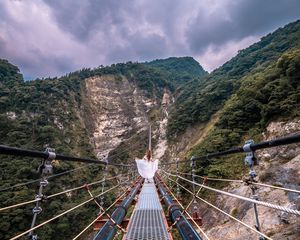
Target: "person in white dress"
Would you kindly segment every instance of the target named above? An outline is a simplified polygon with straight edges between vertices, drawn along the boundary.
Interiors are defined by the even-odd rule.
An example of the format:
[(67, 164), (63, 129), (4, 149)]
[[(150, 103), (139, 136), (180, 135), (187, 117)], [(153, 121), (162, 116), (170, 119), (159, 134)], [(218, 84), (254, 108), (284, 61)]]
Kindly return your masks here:
[(144, 155), (143, 159), (135, 159), (139, 173), (143, 178), (148, 179), (148, 183), (149, 181), (149, 179), (153, 178), (155, 174), (158, 169), (158, 160), (153, 160), (151, 150), (148, 149), (146, 152), (145, 157)]

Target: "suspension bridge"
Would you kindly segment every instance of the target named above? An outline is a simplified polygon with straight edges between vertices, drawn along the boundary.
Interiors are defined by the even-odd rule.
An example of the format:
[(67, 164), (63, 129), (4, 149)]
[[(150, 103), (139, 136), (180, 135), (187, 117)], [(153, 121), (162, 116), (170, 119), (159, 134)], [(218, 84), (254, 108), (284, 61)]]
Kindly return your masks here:
[[(28, 205), (32, 206), (32, 221), (30, 226), (22, 232), (16, 233), (8, 239), (13, 240), (28, 236), (32, 239), (43, 239), (43, 236), (39, 236), (39, 229), (48, 224), (52, 224), (57, 219), (65, 217), (70, 213), (85, 205), (94, 204), (98, 209), (94, 219), (86, 225), (85, 229), (79, 229), (72, 239), (86, 239), (88, 235), (94, 240), (119, 239), (127, 240), (158, 239), (166, 240), (177, 239), (174, 235), (175, 228), (182, 239), (212, 239), (202, 226), (201, 213), (190, 209), (196, 200), (201, 201), (211, 209), (220, 213), (244, 227), (253, 233), (253, 239), (273, 239), (264, 232), (260, 225), (257, 205), (283, 212), (300, 217), (300, 211), (261, 200), (257, 197), (256, 192), (257, 187), (262, 187), (300, 194), (299, 190), (286, 188), (259, 182), (257, 181), (254, 166), (256, 162), (255, 151), (261, 149), (296, 143), (300, 143), (300, 134), (295, 135), (263, 142), (256, 144), (252, 141), (247, 141), (244, 146), (192, 158), (190, 160), (172, 161), (160, 164), (160, 168), (152, 179), (144, 179), (137, 175), (136, 170), (132, 164), (115, 164), (88, 158), (82, 158), (58, 154), (52, 149), (47, 149), (43, 152), (0, 145), (0, 154), (34, 158), (41, 158), (41, 163), (39, 170), (42, 178), (1, 188), (0, 192), (7, 191), (33, 184), (39, 183), (38, 191), (35, 198), (27, 201), (17, 203), (7, 206), (1, 206), (0, 213), (5, 213)], [(196, 162), (237, 153), (246, 153), (244, 163), (250, 168), (249, 177), (246, 181), (233, 179), (214, 178), (196, 175)], [(205, 199), (199, 193), (204, 189), (231, 198), (235, 198), (252, 204), (254, 210), (255, 226), (249, 225)], [(81, 169), (95, 166), (96, 163), (104, 166), (104, 171), (101, 179), (61, 191), (46, 195), (48, 181), (72, 173)], [(77, 191), (85, 191), (89, 199), (76, 204), (72, 207), (44, 221), (39, 221), (39, 216), (42, 212), (42, 205), (56, 197), (65, 195)], [(209, 183), (214, 181), (229, 182), (248, 185), (252, 192), (252, 196), (242, 196), (210, 186)], [(52, 174), (52, 160), (81, 162), (87, 165), (56, 174)], [(125, 169), (119, 174), (111, 177), (107, 176), (107, 170), (110, 167)], [(118, 192), (109, 206), (104, 207), (105, 195)], [(190, 162), (190, 172), (180, 172), (178, 165)], [(188, 204), (184, 204), (180, 197), (181, 193), (190, 195)], [(176, 171), (166, 170), (168, 165), (176, 165)], [(101, 192), (96, 193), (93, 188), (100, 188)], [(111, 182), (110, 187), (106, 187), (107, 182)]]

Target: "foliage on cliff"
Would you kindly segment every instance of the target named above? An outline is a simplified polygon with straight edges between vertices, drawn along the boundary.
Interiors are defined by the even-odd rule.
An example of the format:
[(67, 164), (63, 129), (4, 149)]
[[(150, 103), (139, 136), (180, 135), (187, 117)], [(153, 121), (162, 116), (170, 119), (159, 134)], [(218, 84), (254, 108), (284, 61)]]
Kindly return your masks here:
[(156, 60), (146, 63), (146, 65), (147, 65), (160, 70), (164, 72), (175, 86), (178, 87), (178, 86), (186, 84), (187, 82), (195, 80), (195, 79), (200, 77), (206, 75), (207, 73), (198, 62), (191, 57), (182, 57), (178, 58), (174, 57), (169, 57), (171, 58), (164, 59), (160, 59)]
[[(277, 30), (277, 31), (262, 38), (260, 42), (254, 44), (248, 48), (240, 51), (238, 55), (210, 74), (201, 78), (197, 81), (190, 82), (183, 87), (181, 92), (170, 115), (170, 120), (168, 128), (168, 133), (169, 137), (180, 134), (185, 131), (187, 127), (192, 126), (198, 123), (204, 123), (210, 120), (211, 116), (223, 107), (225, 102), (234, 94), (239, 90), (244, 78), (251, 76), (257, 72), (262, 72), (273, 63), (277, 61), (280, 56), (285, 52), (296, 47), (300, 41), (300, 21), (297, 21)], [(253, 85), (257, 82), (253, 79)]]
[[(277, 61), (272, 63), (266, 69), (248, 75), (243, 78), (240, 88), (229, 99), (221, 111), (219, 120), (212, 131), (208, 135), (204, 141), (193, 149), (192, 154), (197, 155), (203, 155), (211, 152), (223, 150), (240, 144), (243, 136), (252, 137), (256, 138), (258, 133), (262, 132), (268, 123), (273, 120), (283, 119), (292, 119), (299, 116), (300, 110), (300, 47), (283, 54)], [(212, 172), (224, 166), (222, 161), (216, 161), (211, 166), (208, 162), (201, 164), (206, 167), (203, 173), (210, 174), (228, 176), (226, 171)]]
[[(170, 137), (183, 133), (187, 127), (208, 122), (213, 114), (218, 112), (219, 119), (202, 143), (192, 149), (191, 154), (200, 155), (215, 151), (222, 150), (241, 143), (244, 137), (257, 137), (268, 122), (275, 118), (291, 118), (299, 115), (300, 91), (299, 87), (300, 49), (298, 45), (300, 38), (300, 20), (264, 37), (261, 41), (244, 50), (240, 51), (238, 55), (211, 74), (207, 74), (197, 62), (190, 57), (158, 60), (143, 64), (130, 62), (92, 69), (83, 69), (59, 78), (40, 79), (24, 82), (18, 68), (4, 60), (0, 60), (0, 143), (13, 146), (42, 150), (47, 146), (54, 147), (60, 153), (94, 158), (93, 150), (88, 138), (88, 133), (82, 121), (82, 91), (84, 91), (84, 78), (108, 74), (114, 76), (115, 81), (121, 80), (122, 75), (138, 86), (150, 98), (160, 98), (165, 87), (173, 91), (178, 89), (179, 93), (170, 116), (168, 131)], [(39, 178), (36, 172), (39, 161), (30, 159), (1, 156), (1, 188)], [(89, 221), (93, 220), (96, 208), (92, 207), (78, 210), (66, 218), (48, 227), (40, 229), (43, 239), (55, 239), (56, 232), (64, 231), (64, 238), (70, 238)], [(1, 213), (0, 238), (5, 239), (20, 231), (27, 229), (32, 217), (31, 206), (8, 213)], [(47, 193), (56, 192), (64, 188), (73, 187), (102, 177), (98, 167), (91, 167), (67, 176), (53, 179), (48, 187)], [(205, 174), (228, 177), (241, 171), (236, 167), (232, 172), (232, 158), (221, 161), (202, 162), (200, 171)], [(49, 218), (58, 212), (70, 207), (87, 196), (83, 193), (77, 193), (80, 195), (68, 198), (64, 197), (52, 201), (39, 218), (41, 220)], [(0, 192), (1, 203), (5, 206), (33, 198), (37, 190), (31, 186), (9, 191)], [(71, 169), (79, 165), (67, 163), (61, 163), (55, 167), (55, 174)], [(242, 166), (239, 158), (233, 158), (235, 166)], [(129, 147), (124, 144), (119, 146), (120, 151)], [(124, 154), (123, 160), (133, 156)], [(106, 203), (110, 203), (110, 196)]]
[[(221, 81), (218, 74), (225, 71), (228, 65), (235, 66), (231, 61), (241, 58), (241, 54), (211, 74), (211, 78), (206, 79), (211, 82), (203, 87), (207, 90), (198, 89), (198, 94), (195, 101), (197, 105), (201, 101), (201, 107), (197, 108), (200, 121), (208, 121), (212, 114), (218, 110), (218, 120), (213, 128), (207, 135), (202, 142), (192, 148), (189, 155), (205, 155), (209, 153), (228, 149), (234, 146), (241, 145), (244, 140), (253, 138), (254, 140), (259, 141), (262, 132), (270, 121), (292, 119), (299, 116), (300, 110), (300, 47), (296, 39), (300, 38), (300, 22), (298, 21), (262, 39), (262, 41), (268, 41), (267, 46), (261, 42), (241, 52), (247, 53), (246, 57), (256, 56), (256, 62), (254, 62), (246, 68), (242, 68), (233, 74), (228, 71), (228, 77)], [(214, 160), (200, 162), (198, 171), (202, 174), (207, 174), (211, 176), (226, 177), (235, 177), (242, 172), (242, 157), (236, 156)], [(204, 97), (212, 97), (211, 102), (206, 102), (204, 106)], [(222, 91), (217, 90), (213, 90), (212, 86), (216, 88), (223, 86)], [(189, 106), (183, 105), (190, 109), (194, 107), (194, 105)], [(259, 52), (262, 58), (257, 57)], [(263, 57), (268, 53), (268, 58)], [(257, 46), (263, 46), (260, 50)], [(243, 63), (243, 57), (240, 62)], [(211, 92), (207, 92), (209, 88)], [(235, 67), (240, 66), (236, 64)]]
[[(155, 67), (144, 64), (130, 62), (122, 64), (114, 64), (108, 67), (101, 66), (94, 69), (83, 69), (66, 75), (60, 78), (53, 78), (39, 79), (24, 82), (18, 68), (5, 60), (0, 60), (0, 143), (2, 144), (30, 149), (41, 150), (48, 146), (53, 147), (61, 154), (89, 157), (95, 157), (89, 139), (87, 130), (83, 123), (82, 100), (82, 94), (84, 90), (84, 80), (89, 77), (107, 75), (113, 75), (115, 81), (119, 81), (123, 75), (130, 81), (136, 84), (149, 98), (161, 98), (164, 88), (175, 90), (175, 85), (167, 72)], [(0, 163), (1, 171), (1, 189), (20, 183), (38, 179), (40, 176), (36, 171), (40, 161), (26, 158), (19, 158), (2, 155)], [(65, 219), (59, 221), (51, 227), (45, 227), (37, 232), (42, 235), (44, 239), (55, 239), (56, 232), (63, 231), (66, 239), (71, 238), (78, 229), (83, 229), (85, 224), (95, 218), (96, 207), (85, 207), (80, 209), (69, 216), (69, 222)], [(6, 239), (19, 232), (29, 228), (32, 217), (31, 211), (33, 204), (25, 208), (21, 208), (10, 212), (1, 213), (0, 232), (0, 239)], [(45, 191), (47, 195), (66, 188), (71, 188), (81, 184), (102, 178), (102, 172), (99, 167), (94, 166), (51, 180)], [(87, 197), (85, 193), (79, 193), (72, 197), (63, 197), (52, 200), (49, 204), (43, 205), (44, 212), (38, 216), (39, 222), (54, 216), (57, 212), (68, 208)], [(0, 193), (1, 206), (5, 206), (31, 199), (35, 196), (37, 183), (32, 185), (1, 192)], [(53, 168), (55, 174), (78, 167), (80, 165), (61, 162)], [(120, 154), (119, 159), (112, 159), (121, 162), (126, 158)], [(110, 194), (105, 202), (109, 204), (111, 199)]]
[[(0, 90), (1, 94), (0, 101), (0, 143), (8, 145), (30, 149), (41, 150), (48, 146), (55, 147), (57, 152), (85, 156), (93, 156), (92, 150), (86, 137), (86, 131), (78, 120), (77, 108), (80, 103), (80, 78), (73, 76), (60, 79), (45, 79), (28, 82), (24, 82), (18, 68), (1, 59), (0, 66)], [(41, 161), (33, 159), (1, 155), (0, 165), (1, 169), (1, 190), (13, 185), (40, 178), (37, 169)], [(20, 208), (7, 212), (1, 212), (0, 233), (0, 239), (6, 239), (19, 232), (29, 228), (32, 217), (31, 210), (34, 205), (29, 205), (24, 208)], [(65, 188), (76, 186), (100, 176), (92, 169), (86, 168), (75, 173), (50, 180), (50, 184), (45, 189), (46, 194), (57, 192)], [(5, 206), (35, 198), (37, 183), (29, 185), (0, 192), (1, 205)], [(40, 222), (49, 218), (58, 212), (68, 208), (77, 201), (86, 196), (78, 192), (79, 198), (67, 198), (63, 196), (43, 205), (44, 212), (38, 217)], [(42, 228), (38, 233), (43, 234), (43, 239), (55, 239), (56, 232), (64, 231), (67, 237), (79, 227), (83, 228), (84, 224), (79, 222), (77, 227), (68, 226), (66, 219), (58, 221), (55, 226)], [(89, 219), (93, 213), (92, 209), (83, 208), (69, 217), (72, 218), (80, 218)], [(53, 168), (55, 174), (72, 169), (79, 165), (61, 162)], [(83, 177), (78, 178), (82, 173)], [(87, 215), (82, 215), (83, 211)]]

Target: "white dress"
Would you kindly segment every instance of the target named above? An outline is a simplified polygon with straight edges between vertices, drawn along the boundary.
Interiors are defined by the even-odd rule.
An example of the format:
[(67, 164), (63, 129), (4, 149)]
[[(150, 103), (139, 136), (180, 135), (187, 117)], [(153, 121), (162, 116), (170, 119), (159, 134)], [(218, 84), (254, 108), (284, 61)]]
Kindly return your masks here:
[(137, 166), (138, 171), (141, 177), (142, 176), (144, 178), (153, 178), (155, 174), (158, 169), (158, 160), (152, 161), (148, 161), (148, 160), (144, 158), (142, 159), (135, 159)]

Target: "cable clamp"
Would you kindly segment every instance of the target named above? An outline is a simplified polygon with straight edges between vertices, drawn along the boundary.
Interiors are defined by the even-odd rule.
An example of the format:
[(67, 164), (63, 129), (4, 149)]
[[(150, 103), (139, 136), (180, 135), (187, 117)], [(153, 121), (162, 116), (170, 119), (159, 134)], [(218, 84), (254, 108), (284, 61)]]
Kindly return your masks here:
[(254, 151), (251, 148), (251, 147), (254, 143), (254, 141), (253, 140), (250, 140), (246, 141), (244, 146), (243, 147), (244, 152), (246, 152), (246, 156), (244, 160), (245, 165), (251, 167), (255, 165), (257, 165), (257, 161), (256, 160)]
[(40, 214), (42, 212), (42, 208), (38, 206), (37, 206), (33, 208), (32, 211), (33, 214)]
[(53, 172), (53, 167), (51, 161), (55, 159), (56, 158), (55, 149), (51, 148), (46, 148), (45, 153), (49, 154), (48, 155), (48, 158), (44, 159), (38, 168), (38, 172), (42, 174), (52, 174)]
[(33, 235), (30, 235), (31, 239), (32, 240), (38, 240), (38, 238), (37, 234)]
[(43, 197), (43, 194), (36, 194), (35, 197), (36, 200), (41, 201)]
[(196, 157), (194, 156), (193, 155), (190, 159), (190, 167), (193, 168), (195, 164)]
[(254, 179), (257, 175), (254, 169), (250, 169), (249, 174), (250, 177), (253, 181)]
[(40, 185), (44, 187), (46, 187), (49, 183), (46, 179), (42, 179), (44, 180), (40, 181)]
[(83, 186), (86, 191), (89, 191), (89, 185), (88, 184), (84, 184)]
[(259, 200), (259, 198), (257, 194), (253, 194), (255, 195), (252, 195), (252, 198), (255, 200)]
[(56, 155), (55, 150), (54, 148), (48, 148), (50, 147), (46, 148), (45, 153), (48, 153), (48, 158), (45, 160), (51, 161), (56, 159)]

